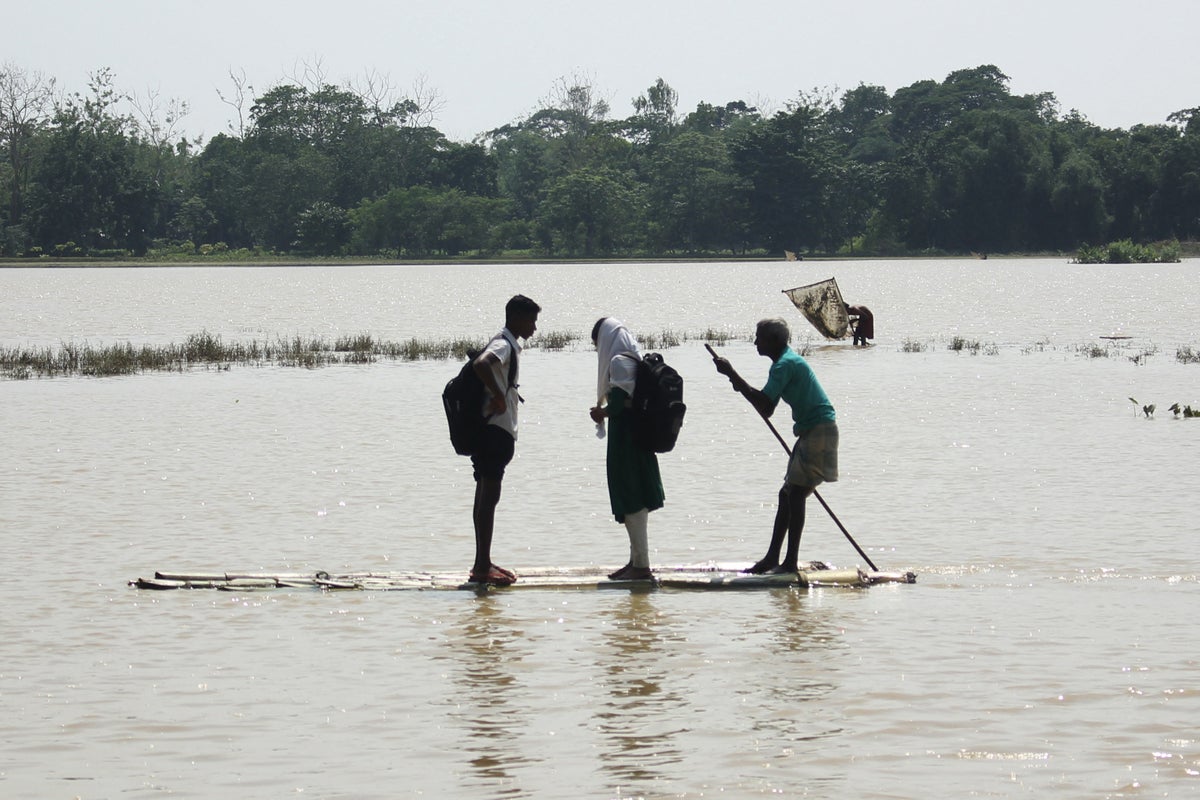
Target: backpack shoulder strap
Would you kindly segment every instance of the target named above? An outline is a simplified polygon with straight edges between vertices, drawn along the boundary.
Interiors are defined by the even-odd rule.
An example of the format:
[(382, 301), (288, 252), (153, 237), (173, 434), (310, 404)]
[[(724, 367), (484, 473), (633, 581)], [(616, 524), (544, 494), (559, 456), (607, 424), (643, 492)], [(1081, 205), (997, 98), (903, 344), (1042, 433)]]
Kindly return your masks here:
[[(517, 379), (519, 373), (518, 360), (518, 356), (519, 348), (514, 340), (504, 335), (503, 331), (489, 340), (503, 339), (509, 343), (511, 350), (511, 354), (508, 372), (508, 385), (510, 389), (516, 390), (519, 386)], [(518, 391), (517, 396), (519, 402), (524, 403), (524, 399)]]

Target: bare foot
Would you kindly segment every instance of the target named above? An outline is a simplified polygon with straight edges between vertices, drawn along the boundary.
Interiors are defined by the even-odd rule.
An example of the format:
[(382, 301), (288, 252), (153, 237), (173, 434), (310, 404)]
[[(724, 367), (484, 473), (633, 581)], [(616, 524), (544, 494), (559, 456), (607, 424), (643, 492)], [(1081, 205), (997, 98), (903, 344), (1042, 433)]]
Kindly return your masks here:
[(746, 574), (765, 574), (777, 568), (777, 561), (765, 557), (748, 568), (741, 571)]
[(611, 573), (607, 576), (609, 580), (625, 580), (628, 572), (633, 569), (631, 564), (626, 564), (626, 565)]

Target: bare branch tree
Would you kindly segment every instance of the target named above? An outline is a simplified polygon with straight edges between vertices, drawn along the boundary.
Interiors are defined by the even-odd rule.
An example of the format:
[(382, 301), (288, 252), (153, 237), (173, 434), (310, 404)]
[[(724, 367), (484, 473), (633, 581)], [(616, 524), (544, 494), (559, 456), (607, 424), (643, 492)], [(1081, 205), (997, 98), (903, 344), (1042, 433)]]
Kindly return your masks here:
[(328, 83), (328, 71), (325, 66), (323, 57), (315, 55), (310, 59), (302, 59), (293, 64), (292, 73), (283, 75), (285, 79), (300, 87), (312, 92), (318, 91)]
[(54, 103), (55, 79), (38, 71), (28, 72), (7, 61), (0, 68), (0, 143), (6, 151), (12, 174), (9, 202), (11, 224), (17, 224), (22, 220), (24, 188), (28, 185), (31, 160), (26, 146), (39, 125), (47, 120)]
[(424, 73), (413, 81), (409, 95), (402, 94), (395, 84), (390, 74), (382, 73), (372, 69), (367, 71), (360, 77), (347, 81), (347, 87), (361, 99), (374, 116), (378, 125), (390, 122), (414, 128), (431, 126), (439, 116), (445, 105), (441, 92), (430, 85)]
[(374, 114), (376, 121), (382, 121), (398, 101), (395, 87), (389, 74), (379, 72), (373, 69), (367, 69), (360, 78), (352, 79), (349, 83), (349, 87), (364, 103)]
[(190, 109), (187, 101), (171, 98), (163, 101), (158, 90), (147, 87), (145, 95), (131, 94), (128, 98), (130, 104), (136, 113), (138, 128), (147, 140), (156, 147), (168, 146), (181, 135), (180, 123), (188, 114)]
[(235, 123), (228, 123), (229, 130), (239, 138), (244, 138), (246, 123), (246, 107), (248, 102), (253, 99), (254, 87), (249, 83), (244, 68), (235, 73), (232, 67), (227, 72), (234, 87), (228, 96), (219, 89), (215, 89), (219, 98), (223, 103), (234, 109), (237, 118)]
[(779, 104), (772, 98), (761, 93), (756, 92), (749, 95), (751, 105), (758, 109), (760, 116), (765, 119), (773, 117), (780, 109)]
[(408, 116), (407, 123), (412, 127), (429, 127), (436, 121), (445, 105), (444, 99), (440, 91), (428, 83), (427, 75), (421, 74), (412, 83), (410, 96), (407, 98), (416, 111)]
[(577, 72), (569, 76), (562, 76), (555, 81), (548, 96), (539, 101), (544, 108), (553, 108), (569, 112), (588, 123), (603, 121), (610, 112), (611, 106), (608, 99), (600, 97), (592, 77), (584, 73)]

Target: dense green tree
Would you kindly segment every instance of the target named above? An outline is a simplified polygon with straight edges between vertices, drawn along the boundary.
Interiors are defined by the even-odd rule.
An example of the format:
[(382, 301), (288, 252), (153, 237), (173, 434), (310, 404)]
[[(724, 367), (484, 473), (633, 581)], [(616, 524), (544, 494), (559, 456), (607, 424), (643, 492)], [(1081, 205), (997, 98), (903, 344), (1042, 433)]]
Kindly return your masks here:
[(429, 181), (432, 185), (458, 189), (465, 193), (487, 197), (495, 197), (498, 192), (497, 162), (481, 144), (457, 144), (443, 140), (430, 165)]
[(683, 129), (702, 133), (729, 132), (752, 125), (761, 119), (757, 109), (740, 101), (731, 101), (720, 107), (701, 101), (694, 111), (688, 114), (681, 124)]
[(1055, 230), (1050, 233), (1055, 237), (1054, 246), (1068, 248), (1076, 248), (1084, 244), (1103, 242), (1111, 220), (1106, 210), (1104, 194), (1104, 184), (1099, 166), (1085, 151), (1073, 151), (1056, 171), (1050, 198), (1050, 205), (1054, 212)]
[(205, 232), (210, 233), (214, 242), (223, 242), (234, 248), (249, 248), (258, 244), (253, 238), (248, 222), (252, 208), (256, 203), (249, 179), (251, 159), (245, 143), (240, 139), (222, 133), (210, 139), (193, 164), (193, 183), (196, 199), (211, 216), (213, 220), (205, 225)]
[(217, 222), (215, 215), (209, 210), (203, 199), (194, 195), (182, 202), (166, 230), (171, 238), (177, 241), (190, 241), (196, 244), (213, 243), (212, 234)]
[(771, 251), (835, 248), (844, 239), (847, 210), (841, 186), (847, 179), (845, 153), (826, 123), (826, 108), (822, 103), (803, 97), (789, 109), (758, 125), (734, 145), (732, 152), (734, 169), (743, 183), (752, 233)]
[(512, 127), (496, 134), (491, 149), (491, 154), (497, 166), (497, 180), (500, 193), (512, 201), (517, 212), (524, 219), (532, 219), (542, 198), (549, 173), (552, 167), (550, 155), (551, 145), (549, 140), (535, 132)]
[(349, 216), (345, 210), (326, 201), (318, 201), (298, 215), (296, 234), (296, 248), (302, 252), (325, 256), (331, 256), (340, 253), (348, 242), (352, 232)]
[(159, 189), (147, 175), (138, 171), (138, 149), (143, 146), (134, 136), (132, 119), (115, 111), (120, 96), (113, 86), (111, 73), (104, 69), (92, 76), (88, 95), (75, 94), (62, 100), (42, 141), (43, 155), (35, 169), (32, 214), (36, 240), (52, 245), (71, 243), (82, 251), (123, 249), (138, 254), (144, 252), (153, 234)]
[(1045, 130), (1020, 112), (977, 110), (965, 113), (935, 137), (930, 147), (929, 163), (933, 174), (934, 203), (943, 210), (933, 232), (935, 247), (957, 251), (1012, 251), (1031, 241), (1036, 216), (1044, 210), (1050, 166)]
[(625, 177), (612, 171), (583, 168), (565, 175), (552, 183), (538, 212), (538, 222), (544, 233), (542, 241), (551, 252), (588, 257), (609, 254), (628, 248), (634, 244), (635, 236), (631, 224), (637, 217), (638, 193)]
[(286, 251), (292, 248), (300, 214), (320, 201), (330, 202), (331, 189), (336, 169), (335, 161), (311, 149), (293, 155), (254, 153), (248, 165), (249, 173), (246, 177), (250, 197), (255, 201), (245, 209), (245, 223), (255, 244), (276, 251)]
[(895, 153), (895, 144), (889, 133), (888, 124), (891, 107), (891, 98), (882, 86), (861, 84), (855, 88), (844, 93), (838, 106), (828, 111), (828, 123), (833, 134), (846, 149), (850, 158), (863, 163), (877, 163), (890, 159)]
[(1136, 126), (1128, 131), (1106, 131), (1087, 144), (1087, 151), (1102, 171), (1106, 188), (1106, 208), (1113, 220), (1104, 239), (1111, 240), (1153, 241), (1169, 235), (1159, 194), (1163, 178), (1163, 163), (1179, 132), (1168, 126)]
[(1166, 230), (1161, 238), (1200, 239), (1200, 109), (1191, 109), (1171, 115), (1170, 121), (1184, 124), (1182, 134), (1168, 148), (1163, 160), (1162, 181), (1159, 195), (1162, 206)]
[(215, 244), (317, 254), (348, 252), (420, 257), (517, 248), (571, 256), (787, 249), (832, 252), (999, 252), (1073, 248), (1084, 242), (1200, 237), (1200, 107), (1175, 112), (1164, 124), (1102, 130), (1074, 111), (1062, 115), (1053, 93), (1012, 96), (1005, 73), (987, 64), (896, 89), (862, 84), (840, 95), (808, 93), (767, 119), (743, 101), (698, 105), (681, 117), (676, 90), (660, 78), (632, 101), (629, 117), (617, 118), (587, 78), (562, 78), (534, 112), (471, 143), (452, 142), (433, 126), (425, 101), (393, 98), (386, 86), (346, 87), (329, 84), (315, 71), (257, 94), (239, 82), (237, 135), (219, 134), (201, 146), (174, 133), (183, 105), (162, 108), (117, 91), (107, 70), (94, 75), (88, 92), (48, 104), (50, 81), (8, 65), (0, 68), (0, 252), (142, 252), (158, 243)]
[(419, 186), (394, 189), (381, 198), (363, 202), (349, 214), (354, 229), (353, 246), (357, 253), (421, 257), (438, 252), (448, 255), (456, 255), (469, 250), (487, 250), (492, 243), (492, 230), (505, 219), (506, 205), (502, 200), (469, 195), (456, 188), (440, 189)]
[(686, 251), (715, 250), (735, 251), (745, 243), (743, 194), (733, 173), (727, 144), (721, 136), (687, 131), (659, 147), (648, 160), (646, 180), (647, 246), (659, 253), (675, 249)]
[(8, 214), (0, 214), (0, 252), (15, 254), (23, 252), (29, 244), (29, 235), (25, 225), (25, 197), (29, 190), (37, 138), (47, 125), (52, 105), (55, 81), (35, 71), (25, 71), (13, 63), (0, 64), (0, 152), (4, 156), (0, 170), (0, 184), (7, 199), (5, 210)]
[(651, 144), (662, 142), (670, 138), (678, 126), (677, 110), (678, 102), (678, 92), (671, 87), (660, 77), (646, 92), (633, 100), (634, 115), (624, 121), (621, 125), (624, 135), (636, 143)]

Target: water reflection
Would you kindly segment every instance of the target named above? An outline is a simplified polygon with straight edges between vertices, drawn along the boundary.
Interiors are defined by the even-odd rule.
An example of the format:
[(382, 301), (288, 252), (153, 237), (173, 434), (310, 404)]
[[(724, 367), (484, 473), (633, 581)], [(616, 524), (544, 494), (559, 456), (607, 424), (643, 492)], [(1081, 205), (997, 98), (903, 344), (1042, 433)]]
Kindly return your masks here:
[(598, 652), (598, 667), (608, 699), (599, 703), (595, 711), (596, 729), (601, 737), (601, 769), (618, 788), (627, 789), (630, 784), (645, 784), (663, 780), (662, 768), (683, 760), (677, 738), (689, 730), (679, 724), (684, 717), (686, 699), (667, 683), (672, 668), (672, 652), (668, 646), (677, 637), (672, 631), (671, 621), (665, 618), (656, 605), (654, 593), (637, 590), (613, 605), (609, 617), (609, 624)]
[(830, 762), (821, 756), (831, 747), (829, 740), (847, 736), (847, 719), (835, 698), (842, 655), (847, 649), (838, 628), (826, 622), (818, 593), (793, 589), (770, 592), (769, 616), (760, 618), (758, 622), (769, 627), (764, 636), (769, 643), (755, 661), (754, 679), (741, 687), (749, 717), (747, 729), (759, 746), (758, 758), (773, 769), (760, 777), (765, 783), (776, 779), (787, 771), (803, 767), (809, 786), (823, 786), (822, 793), (845, 783), (847, 775), (835, 766), (816, 767)]
[(457, 687), (455, 709), (450, 715), (457, 719), (466, 735), (462, 737), (461, 755), (468, 768), (464, 777), (468, 787), (486, 787), (490, 797), (519, 797), (527, 794), (518, 784), (514, 773), (518, 768), (540, 762), (522, 752), (521, 735), (529, 723), (522, 698), (526, 691), (517, 677), (518, 668), (528, 654), (523, 637), (523, 626), (506, 613), (502, 598), (483, 592), (464, 611), (464, 617), (447, 636), (448, 656), (459, 664), (453, 678)]

